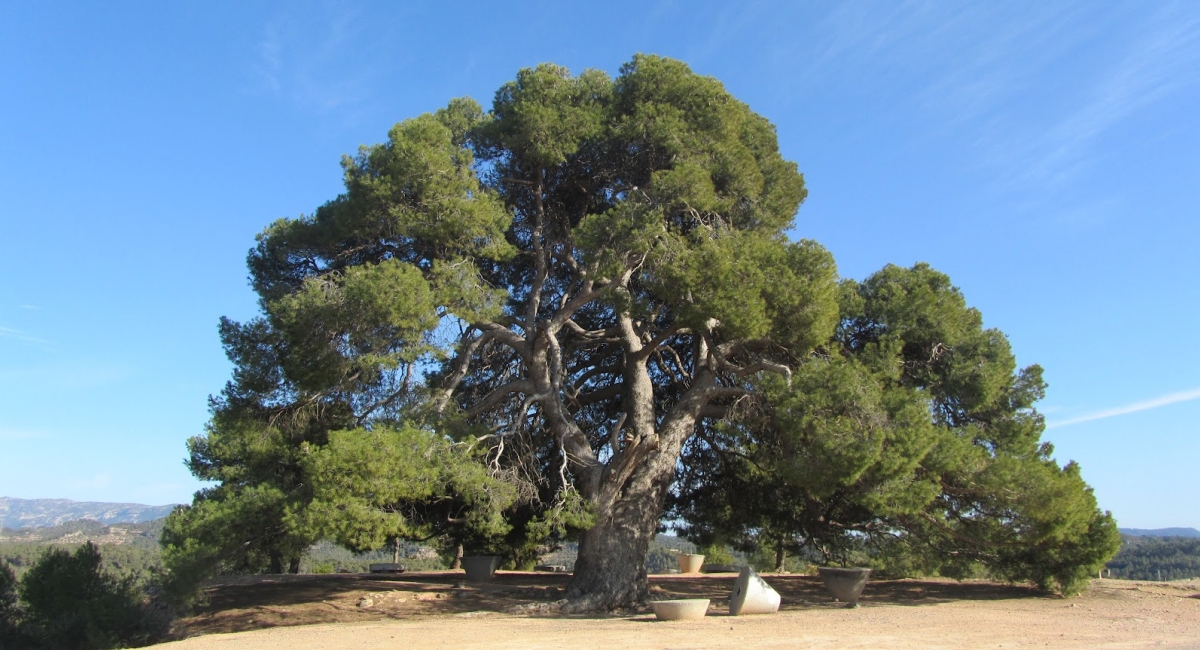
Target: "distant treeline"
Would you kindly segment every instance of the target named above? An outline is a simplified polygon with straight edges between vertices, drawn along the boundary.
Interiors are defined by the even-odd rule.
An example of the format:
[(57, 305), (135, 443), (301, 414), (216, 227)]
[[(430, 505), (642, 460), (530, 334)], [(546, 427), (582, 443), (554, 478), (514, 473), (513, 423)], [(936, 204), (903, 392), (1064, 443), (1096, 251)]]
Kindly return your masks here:
[(1200, 578), (1200, 538), (1182, 537), (1142, 537), (1122, 536), (1123, 542), (1121, 550), (1106, 566), (1113, 578), (1137, 580), (1161, 581)]
[(118, 524), (108, 525), (90, 520), (81, 520), (50, 527), (27, 529), (0, 529), (0, 550), (0, 565), (8, 565), (18, 579), (34, 565), (49, 548), (59, 548), (72, 551), (89, 539), (102, 541), (120, 530), (121, 544), (101, 544), (102, 568), (118, 577), (131, 579), (140, 584), (145, 583), (161, 565), (158, 540), (163, 526), (163, 519), (137, 524)]

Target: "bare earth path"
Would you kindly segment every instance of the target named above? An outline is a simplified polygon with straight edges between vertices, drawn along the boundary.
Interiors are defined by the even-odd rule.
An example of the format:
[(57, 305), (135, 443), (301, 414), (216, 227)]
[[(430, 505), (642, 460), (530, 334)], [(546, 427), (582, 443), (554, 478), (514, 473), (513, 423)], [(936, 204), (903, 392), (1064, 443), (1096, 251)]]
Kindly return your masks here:
[(274, 649), (463, 648), (565, 649), (700, 648), (1200, 648), (1200, 584), (1097, 580), (1083, 596), (1067, 600), (1043, 596), (1030, 589), (979, 582), (904, 580), (871, 582), (857, 609), (845, 609), (824, 595), (817, 579), (801, 576), (763, 576), (783, 594), (783, 612), (770, 616), (729, 617), (725, 603), (732, 585), (732, 576), (652, 576), (654, 598), (709, 597), (714, 599), (708, 618), (697, 622), (657, 622), (647, 612), (608, 618), (566, 618), (550, 611), (567, 579), (562, 575), (503, 573), (494, 584), (479, 587), (456, 585), (462, 573), (429, 573), (382, 579), (366, 576), (297, 576), (249, 580), (213, 587), (210, 609), (179, 623), (177, 635), (198, 635), (157, 647), (196, 650)]

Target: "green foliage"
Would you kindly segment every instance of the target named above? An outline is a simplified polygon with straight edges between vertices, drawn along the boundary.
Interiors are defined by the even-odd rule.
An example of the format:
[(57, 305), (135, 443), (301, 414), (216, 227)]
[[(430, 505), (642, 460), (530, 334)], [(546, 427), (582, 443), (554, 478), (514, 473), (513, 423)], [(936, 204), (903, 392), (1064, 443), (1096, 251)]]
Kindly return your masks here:
[(143, 601), (143, 597), (132, 579), (114, 576), (102, 570), (100, 550), (89, 542), (71, 553), (55, 548), (47, 549), (37, 563), (21, 578), (19, 592), (24, 608), (21, 615), (21, 633), (38, 647), (57, 648), (108, 648), (146, 645), (155, 641), (165, 633), (167, 620), (164, 614)]
[(285, 557), (294, 573), (298, 568), (301, 555), (311, 539), (285, 527), (284, 518), (288, 503), (286, 494), (273, 485), (259, 485), (236, 489), (226, 486), (218, 492), (200, 493), (191, 507), (180, 508), (168, 516), (161, 541), (163, 566), (167, 570), (163, 588), (174, 606), (185, 609), (191, 606), (201, 583), (214, 575), (264, 572), (281, 573)]
[(422, 539), (451, 536), (451, 525), (456, 526), (454, 536), (476, 540), (485, 547), (511, 530), (501, 514), (519, 498), (513, 484), (496, 479), (467, 444), (458, 444), (425, 430), (410, 426), (393, 428), (381, 426), (369, 430), (331, 431), (327, 446), (308, 449), (301, 465), (312, 484), (313, 498), (303, 510), (290, 512), (291, 524), (317, 538), (331, 538), (352, 551), (374, 550), (394, 539)]
[[(145, 584), (151, 581), (161, 568), (160, 552), (158, 547), (143, 547), (130, 544), (108, 545), (103, 547), (103, 569), (119, 577), (132, 579), (139, 584)], [(52, 546), (73, 552), (80, 544), (52, 544), (33, 542), (0, 542), (0, 563), (7, 563), (19, 578), (34, 565), (48, 547)]]
[(711, 544), (700, 548), (696, 552), (703, 555), (705, 555), (705, 565), (722, 564), (728, 565), (734, 563), (734, 556), (729, 546), (718, 544)]
[(674, 506), (689, 536), (701, 542), (732, 541), (749, 551), (762, 546), (794, 554), (811, 548), (827, 562), (870, 564), (891, 572), (969, 576), (983, 572), (1012, 580), (1027, 580), (1065, 594), (1076, 593), (1116, 550), (1117, 534), (1112, 517), (1097, 510), (1095, 500), (1074, 462), (1061, 467), (1050, 458), (1052, 447), (1039, 441), (1044, 421), (1032, 406), (1045, 389), (1038, 366), (1018, 370), (1004, 335), (982, 327), (982, 318), (943, 275), (922, 264), (909, 269), (889, 266), (860, 284), (848, 280), (841, 285), (841, 324), (821, 355), (798, 367), (789, 383), (772, 377), (761, 382), (768, 403), (728, 424), (709, 428), (689, 444)]
[(1180, 537), (1153, 537), (1123, 536), (1121, 549), (1117, 554), (1106, 566), (1113, 578), (1162, 581), (1200, 578), (1200, 538)]
[(22, 615), (18, 605), (18, 584), (16, 576), (10, 567), (4, 563), (0, 563), (0, 648), (19, 647), (21, 640), (19, 634), (19, 625)]

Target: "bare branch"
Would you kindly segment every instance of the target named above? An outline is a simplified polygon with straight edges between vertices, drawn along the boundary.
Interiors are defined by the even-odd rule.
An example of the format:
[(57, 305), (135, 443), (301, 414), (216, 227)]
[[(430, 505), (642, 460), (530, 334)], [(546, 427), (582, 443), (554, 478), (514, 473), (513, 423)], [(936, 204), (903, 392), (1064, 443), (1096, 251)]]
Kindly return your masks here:
[(485, 332), (475, 338), (468, 338), (472, 332), (469, 328), (461, 337), (459, 349), (455, 358), (451, 363), (452, 370), (435, 401), (435, 409), (438, 414), (443, 412), (453, 392), (465, 376), (474, 353), (483, 345), (496, 336), (490, 332)]
[(641, 350), (638, 354), (643, 357), (648, 356), (655, 351), (668, 340), (673, 337), (685, 328), (677, 324), (668, 328), (662, 332), (649, 343), (646, 347)]
[(520, 392), (528, 394), (534, 392), (534, 385), (527, 380), (519, 380), (510, 382), (493, 390), (486, 396), (465, 411), (466, 418), (475, 418), (493, 408), (509, 395)]

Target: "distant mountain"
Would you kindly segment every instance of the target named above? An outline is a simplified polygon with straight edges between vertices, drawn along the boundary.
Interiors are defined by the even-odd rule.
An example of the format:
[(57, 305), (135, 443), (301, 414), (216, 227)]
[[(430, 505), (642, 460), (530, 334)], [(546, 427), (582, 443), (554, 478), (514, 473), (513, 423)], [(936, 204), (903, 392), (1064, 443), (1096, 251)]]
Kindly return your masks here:
[(1195, 528), (1177, 528), (1146, 529), (1124, 528), (1118, 528), (1121, 534), (1133, 537), (1185, 537), (1200, 538), (1200, 531)]
[(77, 520), (93, 520), (104, 524), (121, 523), (142, 523), (165, 517), (177, 506), (173, 505), (152, 506), (128, 503), (82, 502), (63, 499), (34, 499), (30, 500), (0, 497), (0, 527), (12, 529), (50, 527)]

